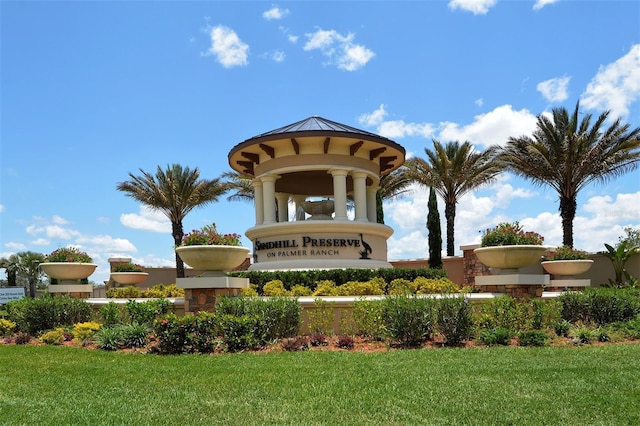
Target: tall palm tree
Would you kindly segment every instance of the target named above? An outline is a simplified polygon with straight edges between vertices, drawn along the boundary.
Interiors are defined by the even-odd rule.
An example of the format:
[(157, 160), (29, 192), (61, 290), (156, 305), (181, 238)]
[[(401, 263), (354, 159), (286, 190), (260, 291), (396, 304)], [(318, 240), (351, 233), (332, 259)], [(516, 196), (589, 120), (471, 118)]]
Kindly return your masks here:
[(13, 254), (8, 257), (2, 258), (0, 260), (0, 268), (4, 268), (7, 278), (7, 282), (8, 286), (17, 286), (17, 275), (19, 263), (19, 257), (15, 254)]
[(225, 179), (227, 183), (229, 191), (233, 191), (233, 193), (227, 197), (227, 201), (242, 201), (253, 202), (254, 198), (254, 190), (252, 183), (253, 178), (251, 176), (240, 173), (236, 171), (227, 171), (222, 174), (221, 178)]
[(412, 157), (405, 163), (409, 171), (409, 176), (413, 181), (426, 188), (433, 187), (437, 194), (443, 199), (445, 206), (445, 216), (447, 231), (447, 256), (454, 256), (454, 238), (456, 206), (460, 197), (466, 193), (495, 180), (496, 176), (503, 170), (502, 164), (497, 161), (498, 147), (494, 146), (490, 147), (484, 151), (476, 151), (471, 143), (467, 141), (461, 144), (457, 141), (443, 144), (433, 139), (434, 151), (425, 147), (426, 160), (419, 157)]
[(18, 260), (18, 272), (27, 278), (29, 289), (29, 295), (31, 298), (35, 298), (36, 283), (40, 283), (43, 273), (40, 269), (39, 265), (45, 261), (45, 254), (28, 251), (25, 252), (21, 252), (17, 254)]
[[(200, 173), (198, 167), (192, 170), (188, 167), (183, 168), (180, 164), (171, 164), (164, 170), (158, 165), (155, 176), (140, 169), (142, 175), (138, 176), (129, 173), (130, 180), (116, 184), (118, 190), (153, 209), (161, 212), (167, 216), (171, 222), (172, 228), (172, 234), (175, 246), (179, 246), (184, 236), (183, 221), (187, 214), (196, 207), (200, 207), (216, 201), (223, 194), (228, 190), (228, 186), (218, 178), (209, 180), (199, 179)], [(176, 252), (176, 269), (178, 278), (184, 278), (184, 263)]]
[(383, 201), (400, 197), (409, 193), (412, 181), (409, 177), (407, 168), (404, 165), (388, 174), (380, 177), (379, 188), (376, 194), (376, 213), (377, 223), (384, 224), (384, 220)]
[(630, 129), (630, 124), (622, 124), (619, 118), (608, 127), (604, 127), (611, 111), (603, 112), (592, 125), (592, 114), (585, 114), (580, 120), (579, 101), (571, 115), (563, 106), (553, 109), (551, 118), (541, 114), (537, 119), (537, 126), (532, 136), (511, 137), (504, 148), (502, 155), (507, 169), (539, 185), (549, 185), (559, 194), (559, 209), (562, 220), (563, 236), (563, 245), (573, 247), (573, 223), (577, 207), (577, 193), (591, 182), (604, 183), (627, 172), (636, 169), (640, 160), (640, 128)]

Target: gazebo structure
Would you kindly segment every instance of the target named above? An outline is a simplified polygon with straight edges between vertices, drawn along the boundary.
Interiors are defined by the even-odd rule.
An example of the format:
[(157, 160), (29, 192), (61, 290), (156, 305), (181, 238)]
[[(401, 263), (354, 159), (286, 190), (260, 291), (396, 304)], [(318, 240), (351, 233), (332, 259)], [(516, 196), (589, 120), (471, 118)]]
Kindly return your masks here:
[(405, 162), (405, 149), (394, 141), (375, 134), (319, 117), (314, 116), (248, 139), (232, 148), (228, 156), (230, 166), (236, 171), (253, 178), (255, 209), (255, 226), (246, 231), (246, 235), (253, 243), (253, 263), (250, 269), (261, 270), (356, 268), (370, 268), (393, 267), (387, 260), (387, 240), (394, 232), (389, 226), (376, 223), (376, 195), (381, 177), (400, 167)]

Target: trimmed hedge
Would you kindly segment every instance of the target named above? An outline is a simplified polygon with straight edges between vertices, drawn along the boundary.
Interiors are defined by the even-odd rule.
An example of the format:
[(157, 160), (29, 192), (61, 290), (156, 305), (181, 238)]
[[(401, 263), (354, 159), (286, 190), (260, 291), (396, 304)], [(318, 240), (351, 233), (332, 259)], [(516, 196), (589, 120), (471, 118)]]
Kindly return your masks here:
[(604, 325), (616, 322), (628, 321), (640, 314), (640, 289), (631, 288), (627, 289), (605, 288), (590, 288), (582, 292), (569, 292), (562, 295), (558, 298), (562, 305), (561, 314), (563, 319), (572, 323), (579, 322), (593, 322), (599, 325)]
[(421, 268), (417, 269), (403, 268), (382, 268), (378, 269), (350, 269), (316, 270), (270, 271), (239, 271), (228, 273), (229, 276), (248, 278), (251, 284), (255, 286), (259, 294), (263, 294), (263, 287), (268, 283), (275, 280), (282, 281), (285, 289), (290, 290), (297, 284), (308, 288), (312, 291), (316, 289), (316, 282), (331, 281), (337, 286), (352, 282), (368, 282), (375, 278), (382, 278), (386, 283), (390, 283), (394, 280), (401, 279), (412, 281), (419, 277), (431, 279), (447, 278), (446, 271), (439, 269)]
[(64, 326), (72, 326), (77, 323), (90, 321), (93, 311), (90, 305), (84, 299), (71, 298), (67, 296), (44, 296), (36, 299), (24, 298), (16, 301), (12, 301), (7, 304), (8, 319), (16, 323), (18, 330), (28, 333), (33, 336), (36, 336), (42, 332)]

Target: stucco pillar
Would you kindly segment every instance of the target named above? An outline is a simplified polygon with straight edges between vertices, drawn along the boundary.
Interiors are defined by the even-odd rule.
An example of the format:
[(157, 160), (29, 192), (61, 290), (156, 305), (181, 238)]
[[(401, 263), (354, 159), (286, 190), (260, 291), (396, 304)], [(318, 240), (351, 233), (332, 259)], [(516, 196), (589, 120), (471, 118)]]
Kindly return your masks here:
[(264, 219), (263, 224), (271, 224), (276, 222), (276, 210), (275, 187), (275, 181), (280, 177), (275, 175), (266, 175), (260, 177), (263, 185), (263, 204), (264, 208), (263, 211)]
[(255, 224), (259, 225), (263, 224), (264, 218), (263, 211), (264, 213), (264, 208), (263, 187), (261, 179), (253, 179), (252, 184), (254, 191), (254, 196), (255, 218)]
[(294, 202), (295, 207), (295, 221), (305, 220), (305, 213), (300, 204), (306, 200), (306, 195), (295, 195), (292, 197)]
[(377, 203), (376, 196), (378, 188), (378, 184), (374, 184), (374, 185), (367, 187), (366, 191), (367, 205), (367, 213), (368, 221), (373, 223), (377, 223)]
[(289, 194), (283, 193), (276, 194), (278, 214), (278, 222), (288, 222), (288, 204)]
[(355, 220), (367, 222), (368, 220), (367, 210), (366, 187), (366, 178), (367, 174), (364, 172), (352, 172), (353, 184), (354, 192), (355, 214)]
[(333, 178), (334, 211), (335, 213), (334, 220), (347, 220), (347, 202), (346, 179), (348, 171), (343, 169), (332, 169), (328, 171), (330, 172)]

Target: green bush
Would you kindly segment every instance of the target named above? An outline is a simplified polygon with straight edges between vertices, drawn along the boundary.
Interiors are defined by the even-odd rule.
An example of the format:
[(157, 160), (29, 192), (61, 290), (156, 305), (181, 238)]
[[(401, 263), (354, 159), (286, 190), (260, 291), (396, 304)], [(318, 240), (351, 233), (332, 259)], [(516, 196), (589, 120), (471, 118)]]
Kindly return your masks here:
[(621, 321), (627, 321), (633, 318), (640, 313), (640, 291), (636, 289), (594, 288), (588, 289), (583, 292), (569, 292), (565, 293), (558, 298), (562, 305), (562, 318), (572, 323), (581, 322), (594, 322), (599, 325), (604, 325)]
[(333, 308), (333, 304), (319, 298), (314, 300), (314, 308), (307, 310), (308, 324), (309, 331), (313, 333), (315, 332), (327, 335), (332, 335), (333, 333), (334, 312)]
[(40, 336), (39, 340), (43, 343), (50, 345), (61, 345), (64, 340), (63, 328), (57, 328), (57, 329), (46, 332)]
[(443, 335), (447, 346), (457, 346), (463, 341), (470, 338), (472, 334), (473, 320), (467, 299), (462, 297), (444, 297), (436, 301), (435, 307), (436, 317), (436, 327), (439, 333)]
[(131, 323), (143, 324), (151, 327), (155, 319), (167, 313), (171, 305), (169, 301), (165, 299), (155, 299), (153, 300), (138, 302), (131, 300), (127, 301), (126, 305), (127, 312)]
[(2, 318), (0, 318), (0, 336), (11, 336), (16, 328), (16, 323), (12, 321)]
[(8, 319), (16, 323), (18, 330), (29, 333), (30, 335), (35, 336), (46, 330), (50, 330), (63, 326), (71, 326), (76, 323), (90, 321), (92, 314), (92, 308), (85, 300), (63, 296), (54, 297), (50, 296), (45, 296), (40, 298), (24, 298), (17, 301), (12, 301), (7, 304)]
[(571, 335), (576, 343), (584, 344), (588, 344), (592, 342), (594, 335), (593, 331), (589, 328), (585, 326), (579, 326), (572, 330)]
[(378, 300), (357, 300), (354, 302), (353, 317), (357, 333), (365, 337), (377, 340), (383, 340), (387, 334), (384, 311), (385, 307), (385, 302)]
[(518, 345), (521, 346), (534, 346), (538, 347), (545, 346), (549, 337), (545, 332), (538, 330), (531, 330), (529, 331), (522, 331), (517, 335)]
[(74, 324), (72, 332), (74, 339), (79, 343), (83, 345), (90, 341), (94, 335), (101, 327), (99, 323), (95, 322), (83, 322)]
[(103, 326), (110, 327), (115, 325), (124, 323), (125, 309), (123, 306), (119, 305), (111, 301), (105, 305), (103, 305), (100, 311), (103, 321)]
[(109, 327), (103, 327), (94, 335), (94, 339), (99, 349), (109, 351), (114, 351), (120, 349), (122, 346), (122, 326), (111, 326)]
[(403, 295), (410, 294), (414, 293), (414, 290), (412, 281), (402, 278), (399, 278), (392, 280), (388, 287), (388, 295)]
[(179, 317), (172, 313), (168, 314), (155, 320), (153, 324), (153, 332), (156, 338), (157, 344), (155, 348), (156, 352), (162, 354), (179, 354), (188, 352), (188, 337), (191, 327), (191, 320), (190, 316)]
[(142, 291), (142, 298), (169, 298), (184, 297), (186, 291), (182, 288), (179, 288), (175, 283), (169, 285), (159, 284), (155, 285), (148, 289)]
[(284, 283), (280, 280), (272, 280), (265, 284), (263, 288), (263, 294), (268, 297), (275, 296), (286, 296), (290, 294), (284, 287)]
[(134, 323), (132, 324), (123, 324), (115, 327), (119, 329), (120, 337), (120, 346), (124, 348), (142, 348), (148, 345), (149, 341), (149, 335), (151, 330), (149, 326), (145, 324), (140, 324)]
[(311, 296), (313, 293), (313, 291), (307, 287), (297, 284), (290, 289), (291, 296), (297, 297), (304, 296)]
[(246, 315), (253, 316), (260, 319), (261, 329), (257, 331), (256, 338), (260, 339), (260, 345), (278, 339), (295, 336), (299, 332), (302, 319), (302, 309), (296, 299), (285, 297), (275, 297), (265, 300), (257, 298), (237, 297), (232, 298), (226, 297), (222, 297), (218, 302), (216, 306), (216, 312), (221, 315), (231, 315), (239, 317)]
[(265, 339), (261, 334), (263, 327), (261, 323), (261, 319), (253, 315), (244, 315), (240, 316), (221, 314), (218, 319), (221, 332), (221, 341), (226, 347), (228, 351), (235, 352), (255, 349), (261, 347)]
[(489, 346), (498, 345), (509, 345), (513, 336), (513, 332), (507, 328), (499, 327), (494, 328), (481, 330), (479, 337), (480, 341), (484, 344)]
[(433, 308), (434, 304), (433, 300), (426, 298), (422, 298), (410, 295), (399, 295), (395, 296), (390, 296), (384, 299), (384, 321), (389, 337), (403, 345), (408, 346), (417, 346), (429, 339), (433, 331)]
[(449, 293), (457, 293), (460, 289), (457, 284), (445, 277), (434, 279), (435, 278), (417, 277), (412, 284), (413, 291), (417, 294), (426, 294)]
[(142, 290), (134, 286), (128, 286), (124, 287), (111, 288), (106, 291), (106, 298), (122, 298), (133, 299), (142, 297)]
[(313, 296), (337, 296), (339, 292), (334, 282), (329, 280), (323, 280), (316, 283), (316, 287), (314, 293), (313, 291)]
[(562, 337), (567, 337), (572, 325), (571, 323), (565, 320), (559, 320), (553, 324), (553, 328), (556, 335)]
[(527, 302), (519, 303), (516, 299), (509, 296), (501, 296), (490, 300), (481, 304), (479, 308), (480, 312), (480, 316), (479, 325), (484, 328), (493, 328), (497, 327), (510, 329), (514, 332), (524, 329), (528, 318), (528, 306)]

